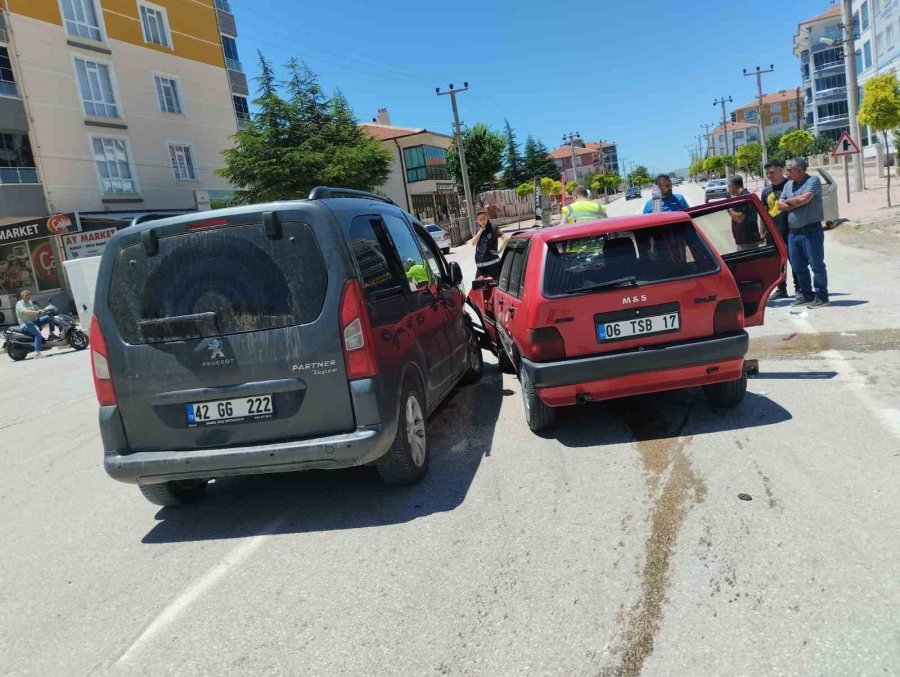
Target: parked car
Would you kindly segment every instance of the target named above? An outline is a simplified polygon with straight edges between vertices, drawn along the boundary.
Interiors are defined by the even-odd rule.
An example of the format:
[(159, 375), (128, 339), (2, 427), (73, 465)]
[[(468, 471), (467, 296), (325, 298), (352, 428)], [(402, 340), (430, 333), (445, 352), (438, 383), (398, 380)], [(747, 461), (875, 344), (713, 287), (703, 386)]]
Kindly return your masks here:
[(709, 181), (705, 189), (705, 201), (708, 202), (715, 199), (726, 199), (729, 197), (728, 188), (727, 189), (728, 184), (726, 179), (714, 179)]
[(482, 372), (481, 350), (463, 307), (460, 265), (446, 262), (423, 226), (413, 217), (378, 195), (343, 189), (316, 188), (307, 199), (189, 214), (145, 223), (119, 231), (107, 244), (100, 266), (91, 335), (93, 369), (107, 472), (116, 480), (138, 484), (146, 499), (158, 505), (178, 505), (201, 497), (211, 477), (374, 465), (385, 484), (417, 483), (426, 474), (430, 456), (428, 418), (458, 383), (478, 381)]
[(434, 224), (426, 224), (424, 227), (443, 254), (449, 254), (451, 247), (451, 239), (450, 234), (440, 227)]
[(640, 187), (636, 186), (631, 186), (626, 190), (625, 195), (625, 200), (637, 199), (641, 198), (642, 192)]
[[(746, 327), (763, 324), (766, 299), (784, 275), (786, 248), (758, 197), (752, 195), (677, 212), (613, 218), (598, 222), (515, 234), (505, 247), (498, 279), (477, 278), (467, 298), (479, 317), (489, 349), (497, 354), (502, 368), (519, 374), (527, 424), (536, 432), (552, 427), (557, 407), (701, 385), (712, 406), (733, 408), (743, 400), (747, 385), (744, 358), (749, 346)], [(751, 202), (771, 237), (754, 250), (737, 251), (728, 209)]]

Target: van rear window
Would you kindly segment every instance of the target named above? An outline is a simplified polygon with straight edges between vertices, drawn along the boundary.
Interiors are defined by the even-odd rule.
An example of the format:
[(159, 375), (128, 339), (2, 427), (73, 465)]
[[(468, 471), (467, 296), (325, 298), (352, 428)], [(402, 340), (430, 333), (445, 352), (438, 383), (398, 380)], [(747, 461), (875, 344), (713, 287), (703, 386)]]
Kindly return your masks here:
[(149, 257), (142, 244), (130, 245), (118, 254), (110, 282), (109, 305), (116, 325), (126, 343), (138, 344), (226, 335), (297, 325), (313, 321), (321, 312), (327, 287), (327, 270), (312, 229), (305, 223), (285, 222), (280, 238), (270, 239), (261, 225), (233, 226), (160, 237), (158, 253)]
[(543, 283), (545, 296), (554, 297), (593, 291), (606, 285), (615, 286), (640, 285), (710, 273), (719, 270), (717, 260), (698, 234), (690, 221), (675, 223), (549, 243)]

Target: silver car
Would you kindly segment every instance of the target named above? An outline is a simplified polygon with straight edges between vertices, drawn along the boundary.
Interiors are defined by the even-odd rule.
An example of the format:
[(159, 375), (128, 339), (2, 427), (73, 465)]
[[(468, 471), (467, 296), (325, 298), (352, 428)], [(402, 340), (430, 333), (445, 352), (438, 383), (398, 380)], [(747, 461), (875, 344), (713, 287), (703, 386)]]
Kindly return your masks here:
[(708, 182), (705, 191), (705, 201), (708, 202), (717, 199), (725, 199), (729, 197), (727, 179), (715, 179)]
[(446, 254), (450, 252), (451, 246), (451, 237), (444, 229), (434, 224), (426, 224), (424, 227), (436, 244), (442, 253)]

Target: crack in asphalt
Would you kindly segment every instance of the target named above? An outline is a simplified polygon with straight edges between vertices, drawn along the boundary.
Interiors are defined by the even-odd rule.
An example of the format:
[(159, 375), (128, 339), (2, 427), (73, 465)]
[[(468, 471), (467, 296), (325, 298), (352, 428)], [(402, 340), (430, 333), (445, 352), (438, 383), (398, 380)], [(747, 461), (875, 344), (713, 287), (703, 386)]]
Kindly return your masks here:
[(644, 406), (636, 407), (626, 405), (622, 415), (632, 432), (643, 462), (652, 496), (656, 491), (663, 474), (668, 471), (665, 483), (650, 514), (650, 534), (645, 544), (644, 566), (640, 573), (641, 597), (625, 616), (626, 626), (622, 635), (622, 645), (613, 652), (618, 656), (618, 662), (602, 671), (599, 677), (636, 677), (642, 670), (645, 661), (653, 651), (655, 638), (660, 628), (670, 575), (669, 571), (671, 558), (683, 523), (692, 504), (688, 500), (693, 493), (693, 504), (702, 503), (706, 494), (705, 483), (695, 472), (686, 450), (692, 441), (692, 436), (681, 437), (695, 404), (691, 401), (682, 420), (673, 427), (671, 416)]

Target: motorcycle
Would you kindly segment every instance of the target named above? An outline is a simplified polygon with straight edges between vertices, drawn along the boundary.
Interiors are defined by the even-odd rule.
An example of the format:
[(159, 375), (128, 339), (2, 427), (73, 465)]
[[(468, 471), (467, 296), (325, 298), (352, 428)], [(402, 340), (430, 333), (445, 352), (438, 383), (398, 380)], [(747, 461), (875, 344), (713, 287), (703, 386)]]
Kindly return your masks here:
[[(74, 319), (69, 315), (61, 312), (52, 304), (52, 299), (50, 304), (43, 308), (43, 315), (47, 317), (50, 336), (42, 345), (42, 352), (53, 348), (69, 346), (77, 351), (85, 350), (89, 344), (89, 339), (86, 333), (81, 330)], [(21, 361), (34, 351), (34, 337), (26, 332), (19, 326), (7, 327), (3, 332), (4, 342), (2, 348), (13, 361)], [(54, 330), (58, 330), (58, 334), (54, 335)]]

